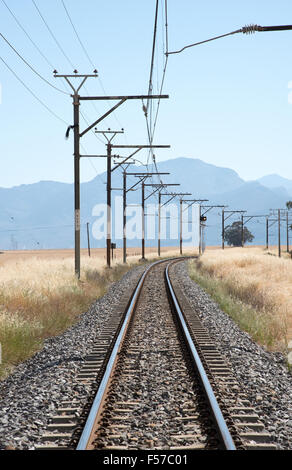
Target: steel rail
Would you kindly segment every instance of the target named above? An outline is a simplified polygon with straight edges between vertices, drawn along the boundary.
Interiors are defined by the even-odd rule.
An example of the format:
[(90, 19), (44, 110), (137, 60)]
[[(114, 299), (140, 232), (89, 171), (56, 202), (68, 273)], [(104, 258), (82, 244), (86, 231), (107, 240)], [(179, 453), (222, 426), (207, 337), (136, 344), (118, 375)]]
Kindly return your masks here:
[(167, 261), (169, 260), (160, 260), (153, 263), (146, 269), (142, 275), (134, 292), (121, 327), (120, 331), (116, 340), (105, 370), (103, 377), (99, 386), (92, 405), (84, 427), (76, 449), (77, 450), (86, 450), (95, 422), (98, 413), (102, 404), (104, 394), (108, 385), (115, 361), (122, 342), (123, 337), (129, 323), (130, 318), (134, 310), (146, 277), (153, 266)]
[(180, 322), (180, 325), (182, 329), (189, 347), (190, 352), (194, 360), (202, 383), (208, 400), (210, 405), (220, 434), (226, 450), (236, 450), (236, 448), (224, 418), (221, 411), (206, 373), (190, 334), (181, 309), (172, 286), (169, 275), (169, 264), (165, 270), (165, 275), (170, 294)]

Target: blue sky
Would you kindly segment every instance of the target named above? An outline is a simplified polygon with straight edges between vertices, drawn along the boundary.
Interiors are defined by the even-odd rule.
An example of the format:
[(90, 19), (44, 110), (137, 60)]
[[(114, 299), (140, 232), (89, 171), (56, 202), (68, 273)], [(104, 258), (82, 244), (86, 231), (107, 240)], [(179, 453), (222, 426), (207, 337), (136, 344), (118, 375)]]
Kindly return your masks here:
[[(292, 84), (292, 61), (291, 53), (292, 31), (268, 33), (258, 33), (247, 36), (239, 34), (186, 50), (180, 54), (169, 56), (163, 93), (168, 94), (170, 98), (161, 102), (154, 143), (171, 145), (171, 149), (156, 151), (157, 161), (183, 156), (201, 159), (214, 165), (232, 168), (248, 181), (274, 172), (292, 179), (291, 163), (292, 149), (292, 106), (288, 99)], [(31, 0), (4, 0), (45, 57), (46, 61), (28, 39), (5, 6), (0, 0), (0, 31), (26, 60), (44, 77), (59, 88), (69, 91), (61, 79), (54, 78), (49, 62), (61, 73), (72, 73), (71, 62), (82, 73), (92, 73), (92, 61), (99, 72), (99, 77), (87, 80), (86, 91), (89, 95), (147, 94), (151, 55), (155, 0), (63, 0), (91, 60), (84, 54), (65, 12), (61, 0), (34, 0), (69, 60), (67, 60), (50, 35)], [(43, 103), (63, 120), (56, 118), (31, 95), (0, 60), (0, 78), (2, 93), (0, 112), (1, 137), (0, 142), (1, 163), (0, 186), (6, 187), (46, 180), (73, 182), (73, 140), (63, 138), (68, 124), (72, 124), (72, 98), (57, 91), (42, 81), (24, 64), (1, 38), (1, 57)], [(169, 51), (176, 50), (188, 44), (232, 31), (252, 23), (263, 25), (292, 24), (292, 4), (287, 0), (202, 1), (188, 0), (168, 0)], [(125, 129), (125, 134), (115, 138), (117, 144), (147, 144), (146, 124), (140, 101), (127, 101), (99, 129)], [(153, 91), (157, 94), (162, 74), (164, 38), (164, 0), (160, 4), (153, 86)], [(106, 169), (105, 159), (83, 159), (81, 165), (81, 181), (88, 181)], [(91, 133), (82, 139), (82, 146), (88, 154), (105, 153), (105, 146), (101, 139)], [(91, 123), (109, 107), (108, 102), (82, 103), (82, 111)], [(145, 163), (148, 154), (141, 152), (140, 159)], [(81, 127), (87, 126), (81, 118)]]

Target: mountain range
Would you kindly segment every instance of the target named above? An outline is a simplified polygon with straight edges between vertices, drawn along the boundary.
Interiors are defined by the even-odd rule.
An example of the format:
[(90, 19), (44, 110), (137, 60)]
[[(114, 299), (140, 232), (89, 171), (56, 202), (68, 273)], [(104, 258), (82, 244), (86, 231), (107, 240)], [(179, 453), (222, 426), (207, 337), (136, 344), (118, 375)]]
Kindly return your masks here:
[[(0, 250), (17, 249), (34, 249), (73, 248), (74, 244), (73, 208), (74, 202), (74, 184), (49, 181), (41, 181), (37, 183), (22, 185), (10, 188), (0, 188)], [(181, 157), (157, 163), (157, 167), (149, 166), (149, 171), (169, 172), (170, 174), (162, 177), (164, 183), (180, 183), (179, 187), (171, 189), (175, 192), (191, 192), (190, 198), (207, 199), (206, 205), (227, 205), (226, 210), (247, 210), (246, 215), (262, 215), (269, 214), (269, 209), (285, 208), (286, 202), (292, 199), (292, 181), (275, 174), (266, 176), (254, 181), (244, 181), (234, 170), (209, 164), (198, 159)], [(81, 184), (81, 245), (87, 247), (86, 223), (93, 224), (97, 217), (91, 214), (94, 206), (99, 203), (106, 203), (106, 173), (102, 173), (90, 181)], [(221, 245), (221, 209), (215, 208), (208, 212), (205, 233), (206, 243), (210, 245)], [(265, 217), (259, 217), (248, 222), (247, 226), (254, 236), (253, 244), (265, 244)], [(117, 189), (122, 188), (122, 176), (120, 171), (112, 172), (113, 197), (123, 193)], [(128, 204), (140, 204), (141, 193), (140, 189), (128, 193)], [(105, 240), (91, 240), (92, 247), (105, 247)], [(144, 167), (131, 165), (129, 172), (145, 171)], [(270, 232), (270, 241), (276, 243), (275, 226)], [(128, 177), (128, 187), (138, 181), (133, 177)], [(163, 240), (164, 245), (177, 244), (176, 241)], [(228, 223), (238, 219), (238, 213), (228, 219)], [(139, 240), (132, 240), (129, 245), (136, 246), (140, 244)], [(121, 240), (117, 240), (117, 246), (121, 246)]]

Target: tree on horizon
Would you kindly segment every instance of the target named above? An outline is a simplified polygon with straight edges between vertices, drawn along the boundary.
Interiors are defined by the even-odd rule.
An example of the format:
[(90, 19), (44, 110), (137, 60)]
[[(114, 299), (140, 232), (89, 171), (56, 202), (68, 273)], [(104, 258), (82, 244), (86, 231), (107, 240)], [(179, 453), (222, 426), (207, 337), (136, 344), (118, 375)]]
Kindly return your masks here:
[[(224, 239), (230, 247), (231, 246), (242, 246), (242, 225), (241, 221), (236, 221), (232, 223), (232, 225), (225, 229), (224, 238)], [(254, 235), (245, 227), (243, 229), (243, 239), (244, 243), (249, 242), (250, 242), (254, 239)]]

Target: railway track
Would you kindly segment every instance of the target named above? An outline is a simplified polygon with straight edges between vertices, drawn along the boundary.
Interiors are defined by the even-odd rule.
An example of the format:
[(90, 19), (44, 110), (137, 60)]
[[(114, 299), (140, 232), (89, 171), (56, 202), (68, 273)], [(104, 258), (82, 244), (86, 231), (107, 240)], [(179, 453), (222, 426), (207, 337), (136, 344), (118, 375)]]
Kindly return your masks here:
[(82, 412), (78, 411), (78, 404), (70, 403), (61, 405), (43, 440), (42, 448), (67, 448), (81, 450), (129, 451), (153, 449), (157, 451), (263, 449), (274, 449), (269, 436), (264, 430), (259, 418), (253, 410), (228, 366), (217, 350), (195, 312), (190, 307), (181, 289), (175, 273), (175, 265), (182, 259), (156, 262), (147, 269), (139, 281), (130, 300), (125, 295), (121, 300), (120, 311), (104, 334), (104, 338), (90, 354), (79, 376), (78, 380), (98, 386), (90, 405), (84, 407)]

